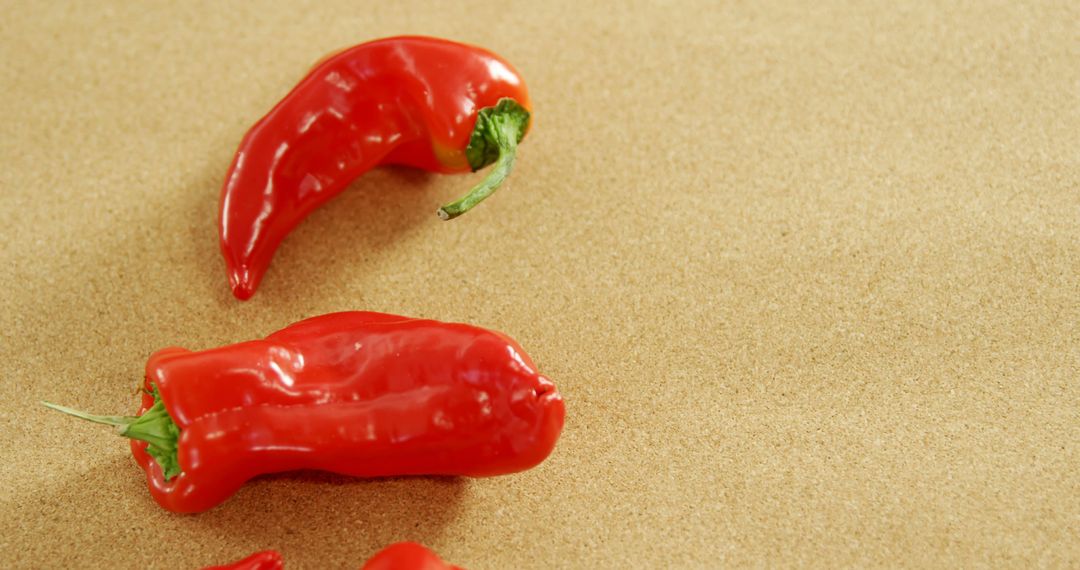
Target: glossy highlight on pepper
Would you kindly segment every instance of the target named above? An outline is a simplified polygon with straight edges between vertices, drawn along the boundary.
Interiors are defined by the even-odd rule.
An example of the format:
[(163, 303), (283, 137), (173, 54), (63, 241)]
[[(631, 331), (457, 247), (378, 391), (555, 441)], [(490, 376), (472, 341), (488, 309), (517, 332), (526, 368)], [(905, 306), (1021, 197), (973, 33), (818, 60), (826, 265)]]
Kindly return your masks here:
[[(524, 350), (505, 334), (465, 324), (449, 323), (370, 312), (342, 312), (306, 319), (261, 339), (198, 352), (172, 347), (155, 352), (146, 365), (144, 400), (138, 417), (93, 416), (50, 405), (87, 419), (120, 426), (121, 434), (131, 438), (131, 451), (144, 470), (151, 494), (161, 506), (173, 512), (199, 513), (220, 504), (251, 478), (261, 474), (310, 469), (361, 477), (436, 475), (481, 477), (508, 474), (531, 468), (544, 460), (554, 447), (563, 426), (565, 407), (553, 383), (540, 373)], [(175, 477), (166, 471), (175, 463)]]
[(529, 128), (531, 103), (522, 77), (508, 62), (485, 49), (435, 38), (407, 36), (382, 39), (358, 45), (323, 58), (285, 97), (247, 132), (237, 151), (222, 188), (219, 217), (220, 241), (232, 290), (237, 299), (248, 299), (255, 291), (280, 243), (309, 213), (343, 191), (351, 181), (378, 165), (397, 164), (445, 173), (474, 171), (494, 163), (489, 175), (462, 198), (438, 210), (444, 220), (463, 214), (492, 193), (513, 168), (517, 145)]

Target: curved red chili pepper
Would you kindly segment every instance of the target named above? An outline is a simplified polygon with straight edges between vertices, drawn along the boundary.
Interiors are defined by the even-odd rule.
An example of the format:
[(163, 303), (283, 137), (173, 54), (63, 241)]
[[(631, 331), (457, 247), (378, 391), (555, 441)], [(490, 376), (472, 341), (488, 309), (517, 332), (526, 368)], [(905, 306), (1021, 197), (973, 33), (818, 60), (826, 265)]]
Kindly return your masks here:
[(152, 496), (166, 509), (176, 512), (201, 512), (221, 503), (253, 476), (309, 468), (360, 477), (419, 475), (493, 476), (521, 471), (541, 463), (551, 452), (560, 433), (565, 413), (561, 396), (516, 342), (500, 333), (472, 326), (367, 312), (345, 312), (310, 318), (258, 340), (197, 352), (171, 347), (155, 353), (147, 362), (143, 405), (138, 418), (91, 416), (62, 407), (52, 406), (87, 419), (121, 426), (121, 434), (132, 438), (131, 451), (144, 469)]
[(206, 567), (201, 570), (282, 570), (284, 566), (282, 557), (277, 551), (270, 550), (255, 553), (248, 557), (230, 564)]
[(399, 542), (386, 547), (377, 553), (365, 563), (361, 570), (465, 570), (460, 567), (448, 564), (432, 551), (415, 542)]
[(509, 63), (489, 51), (445, 40), (420, 37), (397, 37), (368, 42), (331, 55), (317, 64), (300, 83), (246, 134), (228, 171), (220, 198), (220, 239), (234, 296), (245, 300), (253, 294), (281, 241), (306, 215), (341, 192), (352, 181), (378, 164), (398, 164), (439, 172), (464, 172), (497, 163), (490, 176), (462, 199), (439, 210), (445, 220), (460, 215), (495, 190), (512, 168), (516, 146), (528, 128), (530, 103), (524, 81)]

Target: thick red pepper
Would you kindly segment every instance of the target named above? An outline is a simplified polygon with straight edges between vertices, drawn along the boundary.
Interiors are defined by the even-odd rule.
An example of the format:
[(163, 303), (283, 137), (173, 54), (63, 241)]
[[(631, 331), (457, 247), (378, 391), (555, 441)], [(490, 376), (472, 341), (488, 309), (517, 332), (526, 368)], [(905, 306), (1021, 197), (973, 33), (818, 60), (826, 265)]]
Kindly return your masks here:
[(322, 470), (359, 477), (425, 475), (494, 476), (525, 470), (542, 462), (553, 449), (564, 422), (564, 403), (550, 380), (537, 373), (534, 363), (515, 341), (500, 333), (471, 326), (368, 312), (345, 312), (309, 318), (259, 340), (198, 352), (169, 347), (154, 354), (147, 363), (142, 409), (137, 417), (93, 416), (51, 404), (55, 408), (97, 422), (119, 426), (120, 434), (132, 438), (131, 451), (144, 469), (152, 496), (169, 511), (199, 513), (224, 501), (249, 479), (260, 474), (306, 469)]
[(508, 62), (484, 49), (439, 39), (420, 37), (393, 37), (358, 45), (325, 58), (244, 136), (224, 182), (220, 207), (220, 239), (234, 296), (244, 300), (252, 296), (282, 239), (309, 213), (341, 192), (350, 182), (379, 164), (400, 164), (445, 173), (474, 171), (495, 162), (492, 173), (463, 198), (439, 209), (442, 219), (457, 217), (487, 197), (501, 184), (512, 168), (518, 143), (529, 127), (531, 106), (524, 81)]
[(201, 570), (282, 570), (284, 566), (282, 557), (277, 551), (270, 550), (255, 553), (248, 557), (230, 564), (206, 567)]

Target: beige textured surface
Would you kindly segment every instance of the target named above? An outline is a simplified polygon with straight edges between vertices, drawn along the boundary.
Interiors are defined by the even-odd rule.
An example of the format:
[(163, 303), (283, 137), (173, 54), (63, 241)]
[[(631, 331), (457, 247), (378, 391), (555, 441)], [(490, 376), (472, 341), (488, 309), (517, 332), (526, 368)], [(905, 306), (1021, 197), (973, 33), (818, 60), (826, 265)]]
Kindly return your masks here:
[[(350, 568), (391, 540), (420, 539), (456, 563), (477, 569), (754, 566), (1077, 567), (1080, 563), (1080, 14), (1077, 3), (949, 2), (896, 8), (892, 3), (800, 2), (656, 3), (614, 7), (582, 2), (520, 4), (355, 2), (85, 3), (5, 2), (0, 27), (0, 358), (0, 512), (0, 567), (192, 568), (270, 547), (281, 549), (291, 568)], [(172, 516), (153, 504), (123, 442), (103, 428), (67, 419), (36, 405), (43, 398), (105, 413), (131, 411), (145, 358), (161, 346), (208, 347), (260, 336), (305, 316), (346, 309), (380, 310), (492, 326), (517, 337), (568, 400), (568, 424), (555, 454), (533, 472), (498, 479), (357, 481), (313, 475), (258, 479), (220, 508), (200, 516)], [(324, 52), (396, 33), (424, 33), (485, 45), (513, 61), (529, 81), (538, 116), (509, 185), (459, 222), (441, 223), (432, 211), (475, 179), (398, 170), (373, 171), (288, 238), (255, 299), (242, 305), (228, 294), (214, 224), (219, 184), (240, 137)]]

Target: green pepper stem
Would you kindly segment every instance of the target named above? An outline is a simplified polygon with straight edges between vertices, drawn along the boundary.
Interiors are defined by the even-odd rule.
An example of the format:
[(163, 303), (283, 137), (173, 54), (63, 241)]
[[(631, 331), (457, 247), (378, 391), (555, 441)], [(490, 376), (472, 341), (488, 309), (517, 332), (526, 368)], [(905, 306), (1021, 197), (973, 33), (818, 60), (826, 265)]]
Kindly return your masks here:
[(463, 197), (440, 208), (436, 213), (442, 220), (448, 220), (458, 217), (471, 209), (488, 197), (503, 183), (513, 169), (518, 144), (523, 137), (529, 125), (530, 113), (512, 99), (504, 98), (493, 107), (488, 107), (480, 110), (466, 153), (470, 165), (474, 171), (494, 162), (494, 166), (487, 176)]
[(442, 207), (437, 211), (437, 215), (443, 220), (450, 220), (463, 214), (488, 197), (503, 183), (512, 170), (516, 156), (516, 142), (500, 146), (500, 155), (493, 168), (483, 180), (475, 186), (463, 197)]
[(140, 416), (108, 416), (91, 414), (68, 407), (48, 402), (41, 403), (49, 408), (91, 422), (114, 426), (119, 435), (148, 443), (147, 451), (160, 465), (167, 481), (180, 473), (178, 457), (178, 442), (181, 431), (168, 413), (155, 386), (152, 392), (155, 404)]
[(61, 405), (43, 401), (42, 404), (51, 409), (92, 422), (102, 424), (115, 426), (123, 428), (127, 426), (139, 418), (135, 416), (107, 416), (95, 415)]

